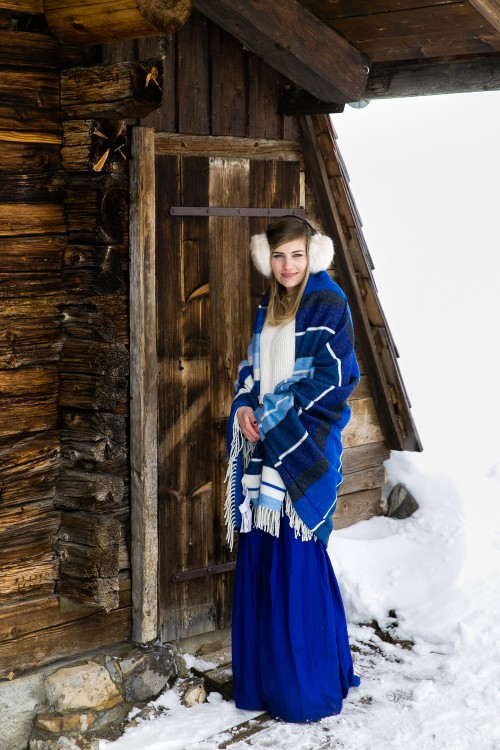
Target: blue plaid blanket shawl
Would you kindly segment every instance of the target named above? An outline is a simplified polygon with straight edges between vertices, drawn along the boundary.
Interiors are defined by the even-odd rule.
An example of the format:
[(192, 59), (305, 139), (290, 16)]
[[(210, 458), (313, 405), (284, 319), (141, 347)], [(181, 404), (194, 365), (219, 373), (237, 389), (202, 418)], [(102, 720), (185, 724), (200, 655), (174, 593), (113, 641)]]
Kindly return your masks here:
[[(266, 317), (269, 292), (264, 296), (258, 309), (246, 360), (240, 362), (228, 430), (228, 463), (225, 514), (228, 542), (232, 549), (235, 529), (247, 532), (249, 508), (254, 525), (278, 536), (281, 515), (286, 511), (296, 535), (306, 541), (316, 537), (326, 546), (333, 526), (332, 516), (336, 506), (337, 490), (342, 481), (342, 451), (341, 432), (349, 420), (351, 411), (346, 401), (359, 381), (359, 370), (354, 353), (352, 320), (345, 294), (324, 270), (309, 277), (296, 317), (295, 332), (295, 363), (293, 375), (276, 386), (274, 393), (264, 394), (260, 405), (260, 338)], [(251, 443), (242, 435), (236, 416), (237, 409), (243, 405), (250, 406), (255, 412), (261, 439), (258, 443)]]

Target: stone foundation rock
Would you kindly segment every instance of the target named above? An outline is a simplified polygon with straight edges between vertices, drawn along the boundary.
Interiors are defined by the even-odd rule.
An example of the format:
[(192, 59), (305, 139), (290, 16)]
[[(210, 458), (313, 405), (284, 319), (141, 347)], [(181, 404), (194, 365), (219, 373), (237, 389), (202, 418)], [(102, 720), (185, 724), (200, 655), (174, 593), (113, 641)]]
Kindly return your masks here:
[(40, 673), (0, 683), (0, 715), (1, 719), (0, 750), (23, 750), (27, 748), (34, 717), (37, 713), (48, 709), (44, 683), (44, 674)]
[(167, 711), (165, 707), (150, 704), (166, 688), (174, 686), (186, 706), (205, 701), (207, 690), (220, 688), (206, 679), (205, 668), (194, 669), (190, 659), (186, 660), (182, 654), (196, 654), (202, 663), (206, 653), (208, 661), (207, 668), (217, 666), (220, 662), (218, 649), (224, 649), (223, 664), (230, 663), (230, 630), (216, 633), (217, 638), (202, 635), (171, 644), (142, 647), (128, 645), (59, 666), (51, 665), (33, 674), (0, 683), (0, 750), (99, 750), (99, 739), (117, 740), (126, 728)]
[(394, 486), (390, 493), (387, 504), (387, 516), (393, 518), (402, 520), (410, 517), (419, 507), (419, 506), (416, 500), (404, 484), (401, 483)]
[(45, 685), (48, 701), (56, 712), (60, 712), (92, 708), (101, 711), (111, 708), (118, 703), (124, 700), (106, 668), (94, 661), (89, 661), (60, 669), (51, 674), (47, 679)]
[[(41, 709), (36, 715), (28, 746), (30, 750), (97, 750), (99, 739), (115, 739), (120, 736), (128, 722), (130, 711), (135, 707), (145, 709), (147, 702), (156, 698), (164, 689), (173, 684), (177, 677), (177, 663), (179, 656), (171, 644), (146, 647), (129, 647), (113, 654), (99, 656), (56, 669), (46, 675), (42, 681), (39, 704)], [(11, 746), (7, 750), (24, 750), (25, 745)]]

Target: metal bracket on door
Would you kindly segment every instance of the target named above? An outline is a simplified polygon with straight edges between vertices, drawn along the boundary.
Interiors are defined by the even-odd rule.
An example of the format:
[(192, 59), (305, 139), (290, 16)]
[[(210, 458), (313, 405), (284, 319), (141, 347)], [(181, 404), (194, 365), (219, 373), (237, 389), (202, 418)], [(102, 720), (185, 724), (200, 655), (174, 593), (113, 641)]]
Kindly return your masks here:
[(203, 577), (207, 577), (216, 574), (234, 571), (236, 567), (236, 562), (234, 561), (218, 564), (196, 569), (192, 569), (176, 573), (171, 576), (172, 582), (181, 582), (186, 580), (190, 580)]
[(296, 215), (305, 219), (305, 208), (260, 208), (238, 207), (217, 207), (213, 206), (205, 207), (174, 206), (169, 209), (172, 216), (208, 216), (231, 217), (270, 217), (268, 218)]

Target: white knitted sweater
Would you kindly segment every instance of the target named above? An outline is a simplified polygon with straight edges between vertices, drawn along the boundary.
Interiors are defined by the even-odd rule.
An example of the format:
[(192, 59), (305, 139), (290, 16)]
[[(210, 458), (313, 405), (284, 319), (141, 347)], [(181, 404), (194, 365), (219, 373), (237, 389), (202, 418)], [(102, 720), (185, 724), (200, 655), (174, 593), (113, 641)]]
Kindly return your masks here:
[(260, 346), (260, 400), (262, 404), (263, 393), (274, 393), (275, 386), (283, 380), (292, 376), (295, 364), (295, 318), (291, 321), (274, 327), (265, 322), (261, 335)]

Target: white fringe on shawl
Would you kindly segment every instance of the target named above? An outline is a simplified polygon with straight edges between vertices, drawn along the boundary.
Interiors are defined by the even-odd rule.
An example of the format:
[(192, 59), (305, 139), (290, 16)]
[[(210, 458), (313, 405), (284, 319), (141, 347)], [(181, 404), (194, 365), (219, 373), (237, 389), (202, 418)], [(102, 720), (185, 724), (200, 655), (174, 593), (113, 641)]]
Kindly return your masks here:
[(288, 518), (296, 539), (300, 536), (302, 541), (316, 540), (314, 533), (308, 528), (300, 518), (294, 508), (290, 497), (287, 491), (285, 495), (285, 502), (283, 507), (281, 513), (275, 511), (269, 508), (262, 506), (253, 507), (253, 521), (255, 527), (271, 534), (276, 537), (279, 537), (281, 517), (286, 514)]
[[(254, 444), (247, 440), (241, 431), (236, 415), (233, 422), (233, 430), (230, 454), (228, 461), (228, 467), (224, 481), (227, 482), (224, 513), (227, 532), (226, 538), (231, 550), (233, 549), (236, 518), (235, 498), (236, 492), (236, 463), (239, 453), (243, 450), (243, 474), (249, 464), (253, 450)], [(318, 540), (313, 532), (305, 525), (296, 512), (288, 492), (286, 492), (284, 506), (280, 513), (263, 506), (252, 507), (253, 525), (257, 528), (279, 538), (281, 517), (286, 513), (296, 538), (300, 536), (302, 541)], [(243, 514), (247, 513), (248, 501), (238, 507)], [(242, 533), (251, 529), (243, 518)]]
[(233, 421), (233, 430), (230, 453), (228, 461), (228, 466), (224, 482), (227, 482), (225, 501), (225, 509), (224, 514), (226, 526), (226, 538), (231, 550), (233, 549), (234, 541), (234, 535), (236, 520), (236, 510), (235, 503), (236, 489), (235, 485), (236, 481), (236, 468), (237, 458), (240, 452), (243, 451), (243, 471), (245, 471), (250, 461), (253, 449), (253, 444), (247, 440), (241, 431), (236, 414)]

